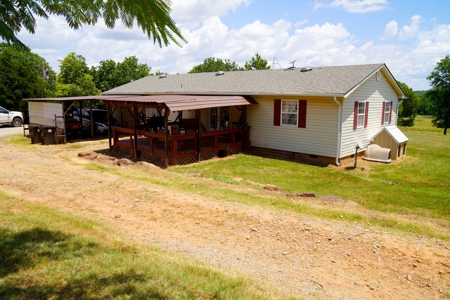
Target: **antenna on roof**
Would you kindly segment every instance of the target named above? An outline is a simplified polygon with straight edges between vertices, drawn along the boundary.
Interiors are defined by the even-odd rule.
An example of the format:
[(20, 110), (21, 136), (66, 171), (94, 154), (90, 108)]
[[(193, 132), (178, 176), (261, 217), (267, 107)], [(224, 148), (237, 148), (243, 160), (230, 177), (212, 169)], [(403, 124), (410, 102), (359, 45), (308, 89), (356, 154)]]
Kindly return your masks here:
[(281, 70), (281, 66), (278, 61), (276, 57), (274, 57), (273, 62), (272, 69), (274, 69), (274, 65), (277, 64), (278, 64), (278, 65)]
[(293, 65), (285, 69), (286, 70), (294, 70), (295, 69), (295, 65), (294, 65), (297, 60), (295, 60), (289, 63)]

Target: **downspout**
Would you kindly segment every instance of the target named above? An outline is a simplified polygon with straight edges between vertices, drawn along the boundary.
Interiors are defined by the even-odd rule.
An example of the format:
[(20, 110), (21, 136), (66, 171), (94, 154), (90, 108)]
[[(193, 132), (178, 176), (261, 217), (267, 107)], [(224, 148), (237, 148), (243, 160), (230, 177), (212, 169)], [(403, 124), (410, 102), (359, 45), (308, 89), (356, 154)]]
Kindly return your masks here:
[(398, 103), (397, 108), (397, 112), (396, 112), (397, 114), (396, 121), (395, 125), (397, 126), (398, 125), (399, 113), (399, 108), (401, 104), (403, 101), (404, 100), (400, 100)]
[(339, 166), (340, 166), (339, 159), (340, 155), (341, 135), (342, 137), (341, 126), (341, 111), (342, 107), (340, 102), (336, 100), (336, 96), (334, 96), (334, 103), (335, 101), (338, 105), (339, 106), (338, 111), (338, 116), (337, 137), (336, 157), (336, 165)]

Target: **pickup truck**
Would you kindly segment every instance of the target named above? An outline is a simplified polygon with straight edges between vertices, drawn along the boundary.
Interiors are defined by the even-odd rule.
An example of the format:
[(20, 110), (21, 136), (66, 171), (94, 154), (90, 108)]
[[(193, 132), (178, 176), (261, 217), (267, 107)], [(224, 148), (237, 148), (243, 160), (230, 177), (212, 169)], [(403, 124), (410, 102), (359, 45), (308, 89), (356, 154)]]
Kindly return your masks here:
[(0, 106), (0, 126), (3, 125), (11, 125), (15, 127), (18, 127), (22, 125), (23, 121), (23, 115), (21, 112), (15, 111), (10, 111)]

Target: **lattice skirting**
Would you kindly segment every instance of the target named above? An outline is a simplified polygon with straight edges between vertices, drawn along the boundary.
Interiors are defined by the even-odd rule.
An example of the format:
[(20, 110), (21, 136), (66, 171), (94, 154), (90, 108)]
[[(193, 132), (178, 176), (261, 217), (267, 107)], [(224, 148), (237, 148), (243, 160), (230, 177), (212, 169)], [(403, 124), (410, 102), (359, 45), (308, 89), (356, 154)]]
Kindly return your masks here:
[(161, 156), (153, 153), (141, 152), (140, 159), (148, 162), (161, 167), (164, 167), (164, 157)]
[(120, 154), (124, 156), (129, 156), (133, 154), (132, 150), (131, 149), (119, 146), (114, 146), (116, 147), (112, 148), (112, 151), (116, 153)]
[[(197, 162), (197, 155), (194, 155), (190, 156), (177, 158), (177, 165), (185, 165)], [(172, 165), (174, 165), (174, 161), (173, 159), (169, 159), (169, 163)]]
[(201, 153), (200, 157), (201, 161), (208, 160), (213, 158), (217, 158), (218, 156), (217, 157), (217, 152), (215, 151), (210, 151), (212, 152), (207, 152)]
[(242, 152), (242, 147), (235, 147), (237, 148), (227, 149), (227, 154), (230, 155), (238, 154)]

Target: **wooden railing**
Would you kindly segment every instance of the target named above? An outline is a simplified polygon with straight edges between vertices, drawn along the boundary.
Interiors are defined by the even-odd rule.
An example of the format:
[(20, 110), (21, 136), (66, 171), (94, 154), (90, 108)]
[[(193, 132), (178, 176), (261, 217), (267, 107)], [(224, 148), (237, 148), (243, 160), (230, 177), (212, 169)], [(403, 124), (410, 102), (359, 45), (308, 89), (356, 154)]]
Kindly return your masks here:
[[(173, 160), (176, 165), (176, 160), (183, 157), (197, 155), (208, 152), (224, 150), (232, 148), (245, 147), (249, 136), (250, 127), (239, 127), (230, 129), (209, 131), (200, 133), (200, 141), (198, 133), (180, 134), (167, 136), (167, 153), (165, 146), (165, 141), (166, 135), (162, 133), (157, 133), (140, 130), (136, 130), (137, 140), (137, 151), (151, 153), (165, 157), (166, 153)], [(117, 127), (112, 127), (112, 148), (119, 147), (124, 147), (134, 151), (135, 140), (134, 139), (134, 130), (132, 129)]]

